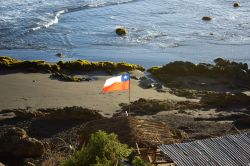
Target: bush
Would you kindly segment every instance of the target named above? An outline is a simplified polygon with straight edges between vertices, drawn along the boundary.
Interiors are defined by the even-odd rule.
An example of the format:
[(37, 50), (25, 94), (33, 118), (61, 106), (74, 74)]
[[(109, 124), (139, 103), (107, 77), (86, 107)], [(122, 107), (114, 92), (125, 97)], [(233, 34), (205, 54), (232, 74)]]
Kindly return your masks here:
[(75, 152), (75, 153), (66, 160), (62, 162), (62, 166), (87, 166), (91, 165), (96, 166), (111, 166), (115, 165), (118, 160), (122, 160), (131, 153), (131, 151), (126, 144), (121, 144), (118, 140), (117, 135), (113, 134), (107, 134), (107, 133), (103, 131), (99, 131), (93, 134), (92, 134), (88, 144), (80, 150)]

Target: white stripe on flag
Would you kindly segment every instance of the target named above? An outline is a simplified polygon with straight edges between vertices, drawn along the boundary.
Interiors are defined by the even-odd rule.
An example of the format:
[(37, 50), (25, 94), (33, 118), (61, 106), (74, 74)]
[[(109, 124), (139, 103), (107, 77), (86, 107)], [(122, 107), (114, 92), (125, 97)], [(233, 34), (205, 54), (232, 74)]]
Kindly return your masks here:
[(116, 76), (118, 77), (114, 77), (107, 79), (104, 85), (104, 87), (105, 87), (109, 86), (116, 82), (121, 82), (122, 81), (121, 77), (123, 76)]

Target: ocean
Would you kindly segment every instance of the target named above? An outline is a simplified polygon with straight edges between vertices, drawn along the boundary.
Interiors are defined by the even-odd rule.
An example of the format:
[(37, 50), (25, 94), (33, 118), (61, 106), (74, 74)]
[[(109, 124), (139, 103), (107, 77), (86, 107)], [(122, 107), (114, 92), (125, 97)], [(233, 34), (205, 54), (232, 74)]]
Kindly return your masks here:
[[(212, 63), (214, 59), (220, 57), (231, 60), (238, 61), (250, 64), (250, 0), (244, 0), (240, 1), (241, 8), (233, 8), (234, 1), (230, 0), (52, 0), (0, 0), (0, 56), (5, 55), (20, 59), (26, 60), (39, 59), (54, 62), (61, 60), (65, 60), (85, 59), (93, 61), (125, 61), (131, 63), (141, 64), (146, 67), (161, 65), (174, 61), (180, 60), (184, 61)], [(115, 34), (116, 27), (127, 27), (129, 34), (121, 38)], [(207, 22), (200, 19), (204, 16), (212, 16), (212, 21)], [(55, 55), (62, 52), (65, 56), (61, 59)]]

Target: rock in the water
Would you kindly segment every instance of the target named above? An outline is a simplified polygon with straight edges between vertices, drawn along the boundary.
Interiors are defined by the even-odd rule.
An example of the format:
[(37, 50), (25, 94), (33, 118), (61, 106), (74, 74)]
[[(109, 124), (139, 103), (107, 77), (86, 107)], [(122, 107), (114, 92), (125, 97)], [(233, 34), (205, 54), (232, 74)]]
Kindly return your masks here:
[(238, 2), (236, 2), (232, 5), (235, 7), (240, 7), (240, 3)]
[(125, 28), (119, 27), (121, 28), (117, 28), (116, 30), (116, 34), (120, 36), (125, 36), (128, 32), (129, 31)]
[(33, 138), (28, 137), (26, 131), (20, 128), (11, 126), (1, 126), (0, 129), (0, 157), (14, 157), (23, 158), (36, 157), (40, 157), (44, 152), (44, 147), (42, 142), (37, 140)]
[(57, 53), (56, 56), (61, 58), (65, 56), (64, 55), (63, 53)]
[(201, 19), (204, 21), (211, 21), (212, 19), (213, 18), (209, 16), (205, 16)]

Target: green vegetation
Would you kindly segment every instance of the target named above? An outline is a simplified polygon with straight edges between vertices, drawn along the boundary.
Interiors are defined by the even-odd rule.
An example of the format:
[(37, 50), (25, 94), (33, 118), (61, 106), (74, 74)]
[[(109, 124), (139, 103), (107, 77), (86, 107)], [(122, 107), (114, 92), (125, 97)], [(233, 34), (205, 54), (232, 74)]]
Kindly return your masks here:
[(59, 71), (60, 69), (58, 65), (53, 65), (44, 61), (39, 60), (25, 61), (18, 60), (10, 58), (11, 57), (1, 57), (0, 55), (0, 68), (9, 69), (19, 69), (39, 72), (41, 71), (46, 72)]
[(58, 63), (54, 64), (39, 60), (27, 61), (23, 61), (4, 56), (0, 56), (0, 68), (5, 69), (13, 69), (29, 71), (36, 72), (58, 72), (62, 73), (66, 72), (71, 73), (76, 73), (92, 71), (100, 71), (98, 70), (104, 71), (108, 73), (111, 73), (116, 71), (121, 72), (125, 71), (138, 70), (144, 71), (145, 70), (142, 66), (123, 62), (116, 63), (112, 62), (92, 62), (85, 60), (68, 61), (68, 62), (59, 61)]
[[(91, 166), (89, 165), (96, 166), (112, 166), (116, 165), (117, 162), (125, 159), (132, 151), (126, 144), (121, 144), (118, 140), (117, 135), (113, 134), (107, 134), (107, 133), (103, 131), (99, 131), (93, 134), (92, 134), (90, 139), (87, 145), (83, 147), (82, 148), (81, 150), (77, 151), (66, 160), (62, 162), (62, 166)], [(145, 166), (146, 164), (139, 158), (135, 158), (134, 162), (133, 160), (135, 166)]]
[(144, 71), (144, 69), (142, 66), (133, 64), (130, 64), (123, 62), (116, 63), (112, 62), (90, 62), (86, 60), (79, 60), (75, 61), (71, 61), (67, 62), (60, 61), (56, 64), (59, 66), (60, 66), (61, 70), (65, 70), (70, 72), (73, 73), (77, 73), (87, 71), (95, 71), (102, 70), (108, 73), (111, 73), (115, 71), (124, 71), (139, 70)]

